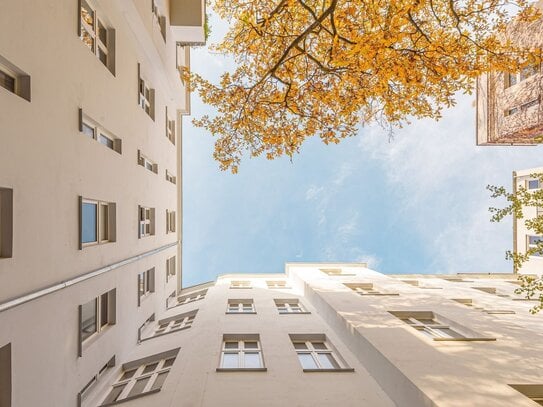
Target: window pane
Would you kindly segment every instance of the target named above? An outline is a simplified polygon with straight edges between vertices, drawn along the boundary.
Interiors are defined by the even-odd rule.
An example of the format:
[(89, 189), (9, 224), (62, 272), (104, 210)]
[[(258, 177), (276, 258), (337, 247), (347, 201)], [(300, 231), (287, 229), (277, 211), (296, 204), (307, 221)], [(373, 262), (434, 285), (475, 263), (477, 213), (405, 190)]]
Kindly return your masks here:
[(528, 183), (528, 189), (538, 189), (539, 187), (539, 180), (529, 180)]
[(106, 46), (107, 46), (107, 30), (100, 20), (98, 20), (98, 36), (101, 42)]
[(247, 349), (258, 349), (258, 343), (255, 341), (245, 341), (244, 343), (244, 347)]
[(108, 324), (108, 293), (101, 295), (100, 299), (101, 303), (100, 310), (100, 326), (102, 327)]
[(15, 78), (0, 70), (0, 86), (1, 86), (8, 90), (12, 92), (15, 92)]
[(167, 370), (166, 372), (159, 373), (158, 375), (150, 390), (156, 390), (161, 388), (167, 376), (168, 372)]
[(259, 368), (261, 367), (260, 354), (258, 353), (245, 353), (245, 362), (244, 367), (247, 368)]
[(98, 47), (98, 56), (100, 61), (106, 66), (107, 66), (107, 55), (102, 49), (99, 45)]
[(96, 316), (96, 299), (93, 300), (82, 305), (81, 322), (81, 337), (83, 341), (97, 331)]
[(164, 362), (163, 367), (164, 368), (166, 368), (172, 366), (175, 360), (175, 358), (171, 358), (169, 359), (168, 359)]
[(81, 19), (87, 24), (92, 27), (94, 26), (94, 12), (85, 0), (82, 0), (81, 3), (81, 11), (80, 9), (81, 15)]
[(136, 369), (132, 369), (124, 372), (123, 375), (120, 380), (125, 380), (133, 377), (136, 371)]
[(327, 349), (326, 345), (322, 342), (312, 342), (313, 347), (318, 350)]
[(112, 140), (103, 134), (100, 134), (99, 141), (102, 144), (106, 146), (111, 149), (115, 148), (114, 147), (114, 143), (113, 140)]
[(225, 349), (237, 349), (238, 347), (238, 342), (225, 342)]
[(224, 353), (223, 356), (223, 360), (222, 367), (225, 368), (238, 368), (238, 354), (236, 353)]
[(158, 362), (156, 362), (146, 365), (142, 373), (143, 374), (149, 373), (155, 370), (158, 365)]
[(151, 377), (152, 376), (148, 376), (148, 377), (141, 379), (137, 380), (136, 382), (128, 394), (127, 397), (129, 397), (140, 394), (143, 392), (145, 387), (149, 381)]
[(537, 245), (538, 243), (539, 242), (543, 240), (543, 237), (541, 236), (529, 236), (529, 244), (532, 245)]
[(319, 353), (318, 356), (322, 368), (327, 369), (337, 369), (340, 367), (336, 360), (335, 359), (332, 354), (326, 353)]
[(104, 401), (103, 404), (107, 404), (116, 401), (123, 390), (125, 386), (125, 384), (117, 386), (116, 386), (112, 388), (112, 389)]
[(97, 204), (83, 202), (82, 207), (82, 243), (89, 243), (97, 241)]
[(83, 134), (92, 138), (94, 138), (94, 127), (91, 126), (85, 123), (82, 123), (82, 130)]
[(86, 29), (82, 26), (81, 29), (81, 38), (84, 43), (94, 52), (94, 38), (88, 33)]
[(294, 343), (294, 345), (295, 349), (308, 349), (306, 344), (302, 342), (298, 342)]
[(311, 354), (307, 353), (298, 353), (298, 357), (303, 368), (306, 369), (317, 369), (318, 367), (313, 358)]

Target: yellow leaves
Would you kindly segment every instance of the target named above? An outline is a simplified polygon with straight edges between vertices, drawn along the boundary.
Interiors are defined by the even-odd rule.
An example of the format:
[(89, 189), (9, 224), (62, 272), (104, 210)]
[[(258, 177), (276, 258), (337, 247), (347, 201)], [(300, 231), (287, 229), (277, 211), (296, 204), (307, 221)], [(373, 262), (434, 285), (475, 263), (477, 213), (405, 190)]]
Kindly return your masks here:
[[(233, 56), (238, 64), (236, 71), (223, 74), (218, 86), (196, 75), (190, 77), (191, 87), (196, 88), (204, 101), (217, 109), (217, 116), (198, 119), (194, 124), (205, 128), (217, 137), (214, 156), (223, 170), (237, 171), (245, 153), (253, 157), (264, 155), (268, 159), (295, 154), (307, 138), (317, 136), (325, 143), (337, 143), (343, 138), (355, 135), (359, 125), (376, 120), (400, 126), (411, 117), (439, 118), (442, 108), (453, 105), (456, 92), (471, 92), (472, 80), (482, 73), (498, 68), (502, 70), (518, 69), (529, 54), (506, 41), (499, 32), (509, 21), (506, 13), (500, 8), (501, 0), (432, 1), (428, 0), (307, 0), (303, 2), (296, 0), (214, 0), (213, 7), (223, 17), (231, 18), (231, 26), (223, 41), (215, 48)], [(521, 18), (533, 18), (533, 12), (526, 9), (525, 0), (515, 0), (518, 6), (526, 10)]]

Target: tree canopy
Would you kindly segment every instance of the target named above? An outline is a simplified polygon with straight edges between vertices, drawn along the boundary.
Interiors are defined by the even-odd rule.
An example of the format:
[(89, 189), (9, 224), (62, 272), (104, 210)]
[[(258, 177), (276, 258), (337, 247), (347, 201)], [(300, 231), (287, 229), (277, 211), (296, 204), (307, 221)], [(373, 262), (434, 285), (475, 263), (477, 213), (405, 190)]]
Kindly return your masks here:
[(524, 21), (536, 18), (537, 12), (523, 0), (213, 0), (210, 5), (219, 16), (230, 23), (229, 31), (221, 42), (214, 46), (215, 50), (233, 57), (237, 67), (234, 72), (225, 72), (217, 85), (196, 74), (189, 74), (192, 89), (197, 89), (204, 102), (215, 107), (218, 114), (194, 120), (195, 125), (206, 129), (217, 136), (214, 155), (223, 170), (237, 171), (244, 154), (272, 159), (282, 155), (293, 156), (308, 137), (318, 136), (325, 143), (337, 143), (342, 139), (356, 134), (359, 127), (374, 122), (399, 127), (411, 118), (439, 118), (443, 108), (454, 105), (456, 92), (472, 92), (474, 78), (490, 70), (516, 71), (533, 54), (516, 46), (504, 34), (511, 19), (510, 9)]
[[(489, 209), (492, 214), (491, 222), (500, 222), (505, 218), (512, 215), (517, 219), (517, 222), (523, 221), (527, 229), (534, 235), (539, 236), (543, 236), (543, 213), (537, 211), (537, 216), (525, 219), (523, 211), (528, 207), (543, 208), (543, 188), (533, 190), (529, 190), (522, 185), (512, 192), (508, 192), (503, 186), (498, 187), (490, 185), (486, 187), (490, 191), (493, 198), (504, 198), (508, 204), (503, 208), (498, 208), (492, 207)], [(540, 300), (529, 312), (536, 313), (543, 309), (543, 278), (529, 275), (521, 275), (520, 273), (519, 278), (521, 285), (515, 292), (524, 296), (529, 299)], [(529, 260), (530, 256), (543, 254), (543, 238), (537, 240), (533, 246), (529, 247), (524, 253), (514, 252), (510, 250), (506, 252), (506, 258), (512, 260), (515, 271), (520, 271), (524, 263)], [(530, 179), (539, 180), (539, 184), (543, 186), (543, 173), (530, 174)]]

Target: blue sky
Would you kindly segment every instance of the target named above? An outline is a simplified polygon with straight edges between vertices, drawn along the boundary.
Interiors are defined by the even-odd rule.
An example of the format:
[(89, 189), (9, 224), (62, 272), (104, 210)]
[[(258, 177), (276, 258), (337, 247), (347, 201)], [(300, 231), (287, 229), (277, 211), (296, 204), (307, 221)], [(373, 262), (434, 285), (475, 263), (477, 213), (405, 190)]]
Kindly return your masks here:
[[(512, 244), (512, 219), (499, 224), (491, 223), (488, 207), (503, 204), (490, 198), (486, 184), (511, 186), (512, 170), (543, 166), (542, 147), (476, 147), (474, 95), (460, 95), (457, 106), (444, 112), (441, 121), (421, 120), (396, 131), (392, 140), (377, 126), (363, 127), (358, 136), (329, 147), (316, 140), (309, 140), (291, 163), (287, 158), (269, 161), (264, 158), (245, 159), (236, 175), (220, 171), (212, 157), (214, 138), (204, 130), (193, 127), (188, 117), (183, 122), (183, 201), (183, 285), (187, 286), (215, 279), (217, 274), (284, 272), (284, 262), (366, 261), (375, 270), (386, 273), (510, 272), (512, 267), (503, 254)], [(232, 66), (229, 60), (202, 47), (191, 50), (191, 69), (210, 79), (215, 79)], [(192, 117), (213, 112), (192, 94)], [(212, 18), (212, 42), (219, 41), (226, 27)]]

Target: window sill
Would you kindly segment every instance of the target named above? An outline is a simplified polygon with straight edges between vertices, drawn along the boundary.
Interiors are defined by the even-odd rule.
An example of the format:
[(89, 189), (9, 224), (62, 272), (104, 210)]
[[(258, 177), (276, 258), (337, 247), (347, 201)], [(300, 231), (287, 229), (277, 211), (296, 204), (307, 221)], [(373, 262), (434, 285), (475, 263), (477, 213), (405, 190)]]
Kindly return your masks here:
[(162, 333), (155, 335), (147, 337), (140, 339), (140, 343), (163, 336), (177, 332), (183, 331), (191, 328), (191, 326), (188, 326), (181, 328), (169, 331), (169, 332)]
[(266, 372), (268, 368), (262, 367), (264, 368), (216, 368), (216, 372)]
[(142, 393), (113, 402), (105, 404), (101, 404), (100, 407), (104, 407), (117, 405), (123, 403), (127, 401), (129, 401), (152, 394), (159, 392), (162, 389), (154, 389), (156, 390), (152, 390)]
[(231, 289), (251, 289), (254, 287), (228, 287)]
[(496, 341), (496, 338), (488, 337), (473, 337), (469, 338), (432, 338), (433, 341), (444, 342), (450, 342), (448, 341), (457, 342), (463, 342), (484, 341)]
[(293, 315), (302, 314), (304, 315), (311, 314), (311, 312), (307, 312), (307, 311), (305, 312), (279, 312), (279, 315)]
[(266, 287), (269, 289), (292, 289), (292, 287), (288, 286), (284, 286), (286, 287)]
[(226, 311), (225, 314), (228, 315), (233, 315), (231, 314), (237, 315), (241, 315), (245, 314), (250, 315), (255, 315), (256, 313), (256, 311), (246, 312), (230, 312)]
[(354, 368), (342, 368), (338, 369), (303, 369), (303, 372), (313, 373), (316, 372), (330, 372), (341, 373), (345, 372), (346, 373), (353, 372), (355, 371)]
[(399, 296), (399, 293), (357, 293), (361, 296)]

